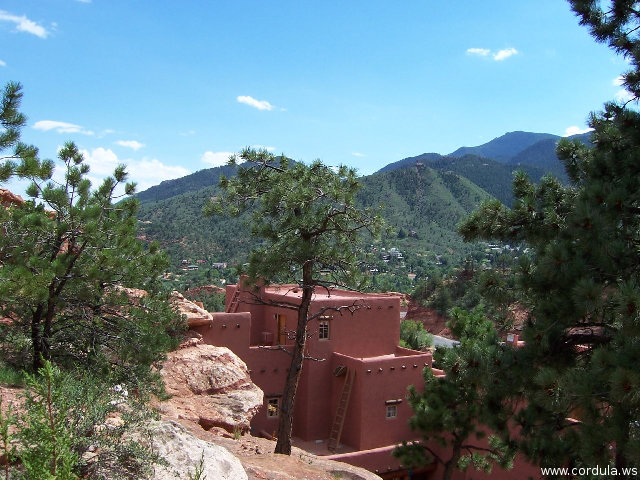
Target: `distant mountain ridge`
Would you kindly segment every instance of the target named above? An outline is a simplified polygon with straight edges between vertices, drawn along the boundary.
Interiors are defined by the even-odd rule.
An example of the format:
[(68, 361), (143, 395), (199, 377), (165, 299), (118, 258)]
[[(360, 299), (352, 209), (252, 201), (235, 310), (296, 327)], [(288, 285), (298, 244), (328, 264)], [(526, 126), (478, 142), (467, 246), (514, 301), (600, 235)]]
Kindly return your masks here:
[[(435, 153), (426, 153), (388, 164), (377, 173), (359, 178), (362, 189), (358, 197), (361, 206), (385, 205), (384, 218), (399, 232), (404, 232), (402, 237), (386, 237), (389, 244), (420, 255), (429, 252), (459, 259), (469, 252), (471, 247), (463, 243), (456, 230), (457, 224), (484, 200), (493, 197), (508, 205), (512, 203), (512, 185), (514, 170), (523, 169), (533, 181), (538, 181), (545, 173), (551, 173), (566, 181), (563, 166), (555, 154), (555, 145), (560, 136), (523, 132), (511, 132), (477, 147), (463, 147), (446, 156)], [(227, 262), (241, 261), (256, 241), (248, 233), (249, 215), (240, 218), (206, 217), (202, 216), (202, 207), (207, 199), (217, 194), (220, 176), (234, 176), (237, 167), (224, 166), (202, 170), (178, 179), (165, 181), (136, 195), (141, 203), (139, 214), (141, 236), (148, 240), (157, 240), (174, 261), (186, 258), (206, 258), (212, 261)], [(574, 137), (588, 143), (588, 135)], [(498, 155), (498, 159), (480, 155)]]
[[(439, 170), (448, 169), (465, 176), (505, 203), (509, 205), (511, 196), (509, 180), (509, 193), (504, 193), (504, 184), (505, 176), (511, 178), (516, 169), (523, 170), (536, 182), (545, 174), (552, 174), (564, 182), (568, 181), (564, 166), (556, 154), (557, 143), (562, 137), (552, 134), (515, 131), (505, 134), (479, 146), (471, 147), (462, 147), (447, 155), (428, 153), (410, 157), (391, 163), (380, 169), (377, 173), (386, 172), (423, 163)], [(569, 137), (590, 145), (590, 132)], [(491, 171), (494, 176), (492, 181), (498, 184), (493, 186), (486, 181), (487, 171)], [(496, 193), (502, 190), (502, 194)]]
[(470, 154), (491, 159), (503, 163), (507, 163), (513, 157), (527, 148), (541, 141), (548, 140), (553, 140), (557, 142), (561, 137), (553, 134), (518, 131), (509, 132), (486, 143), (475, 147), (461, 147), (447, 156), (460, 157)]
[(233, 166), (225, 165), (220, 167), (215, 167), (204, 169), (177, 179), (167, 180), (163, 181), (158, 185), (153, 186), (146, 190), (137, 193), (136, 196), (141, 203), (156, 202), (179, 195), (199, 190), (203, 188), (210, 187), (218, 184), (221, 176), (231, 177), (235, 174), (237, 167)]

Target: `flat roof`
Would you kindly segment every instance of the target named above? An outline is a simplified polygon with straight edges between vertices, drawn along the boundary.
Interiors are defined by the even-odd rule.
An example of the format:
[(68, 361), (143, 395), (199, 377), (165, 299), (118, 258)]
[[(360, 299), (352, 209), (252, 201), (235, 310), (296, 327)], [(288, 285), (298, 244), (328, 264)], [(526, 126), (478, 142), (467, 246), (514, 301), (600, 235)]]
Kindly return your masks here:
[[(331, 288), (327, 289), (323, 287), (316, 287), (313, 297), (314, 300), (323, 299), (335, 299), (346, 298), (351, 299), (366, 298), (371, 299), (378, 298), (382, 299), (397, 298), (401, 295), (397, 293), (374, 293), (353, 291), (337, 288)], [(297, 298), (301, 298), (302, 294), (302, 288), (296, 284), (274, 284), (265, 287), (265, 293)]]

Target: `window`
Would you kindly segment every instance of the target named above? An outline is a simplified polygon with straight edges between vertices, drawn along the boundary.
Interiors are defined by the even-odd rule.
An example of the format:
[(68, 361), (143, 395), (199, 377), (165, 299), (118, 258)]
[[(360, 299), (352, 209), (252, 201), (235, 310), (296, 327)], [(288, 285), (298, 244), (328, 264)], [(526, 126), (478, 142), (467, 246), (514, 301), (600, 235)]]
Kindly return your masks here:
[(319, 321), (319, 325), (318, 336), (319, 340), (327, 340), (330, 338), (330, 334), (329, 321), (331, 317), (320, 317)]
[(386, 418), (388, 419), (392, 419), (397, 417), (397, 405), (393, 404), (395, 405), (387, 405), (386, 408)]
[(280, 403), (280, 399), (278, 398), (269, 398), (267, 401), (267, 417), (272, 418), (279, 417)]

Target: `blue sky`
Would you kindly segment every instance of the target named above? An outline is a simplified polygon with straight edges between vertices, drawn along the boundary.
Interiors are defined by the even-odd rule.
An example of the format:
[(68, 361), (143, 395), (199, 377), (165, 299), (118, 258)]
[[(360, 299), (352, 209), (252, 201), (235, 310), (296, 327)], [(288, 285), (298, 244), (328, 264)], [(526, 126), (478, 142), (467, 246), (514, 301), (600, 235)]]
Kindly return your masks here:
[(74, 140), (85, 153), (96, 178), (111, 172), (116, 163), (126, 163), (139, 189), (221, 163), (229, 154), (247, 146), (261, 146), (304, 162), (319, 158), (330, 165), (347, 164), (367, 175), (392, 162), (425, 152), (449, 153), (459, 147), (479, 145), (512, 130), (566, 134), (568, 128), (584, 129), (588, 114), (618, 96), (624, 96), (615, 79), (627, 68), (623, 59), (593, 40), (562, 0), (413, 1), (337, 0), (246, 1), (20, 0), (3, 0), (0, 4), (0, 82), (20, 81), (24, 88), (23, 112), (30, 118), (22, 138), (39, 147), (43, 157), (53, 158), (64, 141)]

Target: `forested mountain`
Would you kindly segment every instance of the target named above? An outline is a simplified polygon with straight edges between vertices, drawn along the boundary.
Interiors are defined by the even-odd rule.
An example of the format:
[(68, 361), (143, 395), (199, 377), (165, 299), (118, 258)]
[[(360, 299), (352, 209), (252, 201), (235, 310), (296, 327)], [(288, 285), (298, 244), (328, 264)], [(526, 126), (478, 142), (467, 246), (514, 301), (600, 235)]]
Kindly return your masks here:
[(501, 162), (507, 162), (516, 155), (525, 149), (543, 140), (554, 140), (556, 141), (562, 137), (545, 133), (537, 133), (518, 131), (513, 131), (505, 134), (479, 146), (471, 147), (462, 147), (449, 154), (449, 156), (460, 157), (470, 154), (492, 159)]
[(163, 181), (159, 184), (141, 192), (136, 195), (141, 203), (156, 202), (190, 192), (194, 192), (204, 188), (218, 184), (221, 175), (229, 177), (235, 173), (237, 167), (225, 165), (225, 166), (206, 169), (201, 170), (181, 178)]
[(455, 173), (465, 178), (502, 202), (506, 205), (511, 205), (513, 198), (512, 184), (514, 172), (518, 170), (524, 170), (534, 182), (538, 182), (547, 171), (538, 167), (527, 165), (504, 164), (493, 160), (472, 155), (466, 155), (460, 158), (450, 157), (442, 157), (438, 160), (424, 164), (434, 169), (443, 172)]
[[(397, 233), (407, 232), (406, 242), (398, 242), (398, 238), (392, 239), (401, 248), (434, 252), (454, 257), (463, 257), (469, 246), (462, 243), (456, 231), (457, 224), (483, 200), (489, 198), (489, 194), (467, 179), (453, 172), (447, 171), (439, 171), (424, 165), (410, 167), (363, 177), (361, 182), (362, 188), (359, 194), (359, 202), (364, 206), (385, 205), (383, 216)], [(400, 233), (399, 240), (404, 237)]]
[[(565, 181), (566, 177), (561, 163), (555, 156), (555, 149), (552, 153), (558, 168), (543, 168), (525, 163), (504, 163), (470, 154), (458, 158), (430, 153), (404, 159), (386, 166), (376, 173), (383, 173), (410, 167), (424, 165), (438, 171), (455, 173), (469, 180), (505, 204), (510, 205), (513, 199), (513, 192), (512, 187), (513, 175), (516, 170), (524, 170), (535, 183), (546, 173), (552, 173)], [(545, 159), (546, 164), (552, 164), (552, 162)]]
[(423, 153), (423, 154), (416, 156), (406, 158), (396, 162), (391, 163), (376, 172), (377, 173), (386, 172), (415, 165), (419, 163), (429, 163), (445, 158), (441, 155), (436, 153)]
[[(360, 178), (362, 189), (359, 195), (359, 203), (364, 206), (385, 205), (384, 215), (387, 222), (396, 229), (387, 240), (389, 247), (396, 246), (447, 255), (451, 257), (461, 257), (470, 247), (462, 243), (456, 232), (456, 225), (484, 199), (489, 197), (488, 193), (467, 179), (451, 171), (438, 171), (425, 165), (376, 174)], [(140, 233), (148, 240), (157, 240), (168, 253), (174, 263), (184, 259), (205, 259), (216, 262), (242, 261), (249, 250), (253, 241), (249, 235), (248, 216), (233, 219), (222, 217), (206, 218), (201, 211), (206, 199), (216, 194), (217, 186), (210, 185), (204, 188), (193, 190), (157, 201), (149, 200), (149, 195), (141, 195), (148, 200), (141, 202), (139, 213)], [(169, 181), (164, 183), (164, 189), (157, 192), (159, 196), (165, 196), (165, 192), (179, 189)], [(188, 185), (198, 184), (202, 179), (196, 179), (191, 175)], [(209, 179), (212, 175), (211, 169), (203, 171)]]
[[(566, 181), (562, 165), (555, 155), (555, 145), (560, 136), (523, 132), (511, 132), (478, 147), (463, 147), (449, 156), (427, 153), (391, 163), (373, 175), (361, 177), (362, 190), (359, 195), (359, 202), (364, 206), (385, 205), (384, 217), (395, 229), (393, 236), (386, 239), (388, 244), (407, 250), (445, 254), (453, 258), (461, 258), (471, 247), (462, 243), (456, 231), (457, 224), (484, 199), (493, 196), (509, 206), (512, 201), (512, 182), (514, 170), (525, 170), (535, 183), (546, 173), (551, 173)], [(142, 234), (149, 240), (158, 240), (176, 263), (181, 259), (205, 259), (216, 262), (242, 261), (253, 241), (248, 234), (247, 217), (237, 219), (204, 217), (201, 212), (206, 199), (215, 194), (220, 175), (232, 176), (236, 167), (225, 166), (203, 170), (176, 180), (169, 180), (138, 194), (141, 204), (139, 215)], [(487, 158), (472, 154), (464, 154), (467, 150), (499, 158)], [(588, 143), (588, 134), (576, 137)]]

